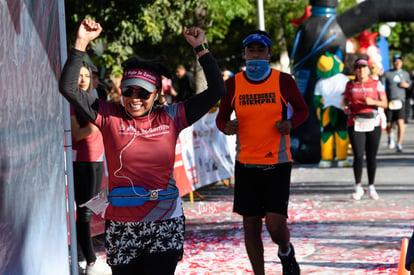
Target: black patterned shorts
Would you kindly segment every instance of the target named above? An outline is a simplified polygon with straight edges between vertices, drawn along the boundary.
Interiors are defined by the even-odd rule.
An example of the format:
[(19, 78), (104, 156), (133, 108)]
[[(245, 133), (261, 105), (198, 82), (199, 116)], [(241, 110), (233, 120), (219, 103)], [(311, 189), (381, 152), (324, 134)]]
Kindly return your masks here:
[(171, 251), (183, 251), (185, 223), (185, 217), (182, 216), (174, 218), (160, 221), (138, 222), (122, 222), (107, 220), (105, 229), (106, 239), (105, 246), (108, 265), (128, 264), (132, 260), (143, 254), (157, 253)]

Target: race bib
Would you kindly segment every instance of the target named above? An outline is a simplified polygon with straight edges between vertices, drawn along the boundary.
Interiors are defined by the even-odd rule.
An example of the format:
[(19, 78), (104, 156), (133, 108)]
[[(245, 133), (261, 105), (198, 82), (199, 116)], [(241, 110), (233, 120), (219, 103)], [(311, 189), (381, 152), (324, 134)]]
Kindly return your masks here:
[(373, 131), (375, 127), (375, 123), (376, 119), (374, 118), (366, 118), (356, 117), (354, 123), (354, 130), (357, 132), (366, 132)]
[(97, 215), (101, 214), (101, 217), (104, 218), (106, 210), (106, 209), (109, 205), (108, 198), (107, 199), (108, 193), (108, 189), (106, 188), (100, 192), (94, 197), (85, 203), (81, 205), (78, 206), (83, 207), (87, 207), (91, 210)]
[(399, 110), (401, 109), (403, 105), (402, 106), (402, 101), (399, 99), (394, 99), (396, 100), (392, 100), (389, 102), (389, 106), (388, 106), (390, 110)]

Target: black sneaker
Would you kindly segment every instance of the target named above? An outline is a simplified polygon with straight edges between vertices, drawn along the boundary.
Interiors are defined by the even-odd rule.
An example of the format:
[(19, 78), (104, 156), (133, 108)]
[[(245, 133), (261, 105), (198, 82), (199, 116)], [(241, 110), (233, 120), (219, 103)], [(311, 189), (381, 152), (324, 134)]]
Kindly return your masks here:
[(286, 256), (282, 256), (278, 255), (281, 261), (283, 268), (283, 275), (300, 275), (300, 269), (298, 264), (295, 258), (295, 254), (294, 249), (292, 244), (290, 244), (291, 252)]

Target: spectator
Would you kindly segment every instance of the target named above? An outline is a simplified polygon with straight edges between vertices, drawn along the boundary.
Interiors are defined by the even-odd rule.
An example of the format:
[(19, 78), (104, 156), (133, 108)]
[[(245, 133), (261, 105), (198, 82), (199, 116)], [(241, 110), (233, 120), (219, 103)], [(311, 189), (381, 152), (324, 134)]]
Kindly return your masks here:
[(183, 251), (185, 219), (177, 187), (172, 175), (175, 158), (175, 147), (180, 131), (200, 119), (220, 98), (225, 92), (225, 87), (216, 61), (206, 46), (205, 32), (198, 27), (184, 28), (183, 36), (195, 50), (206, 77), (208, 86), (206, 90), (182, 102), (166, 106), (154, 107), (154, 103), (162, 87), (161, 76), (171, 77), (167, 68), (157, 60), (148, 60), (132, 57), (123, 63), (124, 72), (121, 84), (123, 104), (109, 102), (97, 99), (89, 95), (83, 95), (81, 90), (73, 85), (85, 54), (86, 48), (90, 42), (98, 37), (102, 30), (100, 24), (85, 18), (79, 28), (76, 40), (63, 69), (59, 84), (59, 90), (66, 99), (100, 129), (103, 135), (108, 169), (108, 200), (104, 199), (106, 207), (101, 210), (106, 220), (105, 233), (106, 240), (105, 244), (107, 260), (114, 275), (144, 274), (160, 275), (173, 275), (178, 261), (182, 258)]
[(229, 70), (226, 69), (222, 71), (223, 79), (224, 80), (226, 80), (235, 75), (234, 74), (234, 73)]
[(120, 85), (121, 77), (116, 77), (112, 76), (108, 82), (110, 83), (110, 88), (107, 95), (107, 100), (110, 102), (120, 102), (121, 100), (121, 92)]
[(175, 73), (176, 77), (174, 81), (174, 88), (177, 93), (176, 100), (176, 102), (180, 102), (185, 100), (191, 97), (195, 94), (195, 89), (194, 74), (191, 72), (186, 70), (185, 66), (181, 64), (179, 64), (176, 68), (176, 69)]
[(99, 74), (99, 70), (98, 69), (95, 65), (91, 64), (89, 64), (91, 68), (92, 72), (92, 81), (94, 90), (93, 91), (94, 94), (97, 98), (106, 100), (107, 98), (107, 90), (105, 86), (105, 85), (100, 82)]
[[(86, 207), (80, 206), (98, 194), (101, 188), (104, 168), (103, 162), (104, 160), (104, 149), (102, 135), (98, 128), (87, 120), (82, 114), (71, 106), (71, 129), (74, 158), (73, 165), (75, 199), (77, 210), (77, 218), (76, 223), (78, 247), (78, 253), (79, 265), (81, 269), (86, 269), (86, 274), (111, 274), (111, 270), (107, 264), (101, 261), (97, 261), (91, 236), (90, 224), (93, 214), (91, 210)], [(94, 97), (91, 76), (92, 72), (88, 64), (84, 62), (78, 73), (78, 84), (80, 91)]]
[[(292, 164), (290, 148), (290, 131), (305, 121), (308, 115), (308, 108), (294, 80), (290, 75), (271, 68), (269, 62), (271, 55), (271, 37), (264, 31), (257, 30), (248, 34), (243, 41), (242, 55), (246, 62), (246, 71), (239, 73), (225, 81), (227, 92), (221, 101), (216, 122), (218, 129), (228, 135), (237, 134), (237, 146), (235, 170), (235, 186), (233, 211), (243, 216), (243, 225), (246, 250), (254, 271), (255, 275), (264, 275), (264, 250), (261, 236), (264, 217), (266, 227), (273, 242), (279, 246), (278, 255), (283, 265), (283, 274), (300, 274), (300, 269), (295, 257), (295, 252), (293, 246), (290, 242), (290, 234), (287, 225), (290, 179)], [(288, 103), (294, 110), (292, 117), (288, 117)], [(236, 119), (231, 121), (231, 113), (235, 111)]]
[[(406, 90), (411, 86), (411, 81), (409, 73), (402, 69), (403, 63), (402, 56), (396, 53), (393, 57), (393, 69), (385, 72), (380, 78), (381, 82), (385, 85), (386, 93), (388, 101), (388, 105), (386, 111), (387, 123), (388, 145), (390, 149), (396, 148), (397, 152), (402, 152), (403, 148), (402, 143), (405, 130), (405, 110)], [(393, 123), (397, 124), (397, 142), (395, 145), (393, 134)]]
[(355, 80), (348, 82), (346, 86), (343, 103), (345, 113), (349, 115), (347, 123), (349, 137), (352, 148), (354, 158), (353, 163), (353, 169), (355, 181), (355, 191), (352, 195), (353, 200), (360, 200), (364, 194), (364, 190), (361, 183), (363, 166), (364, 154), (366, 155), (366, 163), (368, 178), (368, 189), (370, 197), (375, 200), (380, 199), (374, 186), (376, 170), (376, 158), (381, 135), (381, 119), (378, 110), (379, 107), (385, 108), (388, 104), (384, 88), (380, 81), (370, 77), (370, 68), (367, 60), (361, 58), (356, 60), (354, 64)]
[(162, 76), (162, 90), (161, 92), (158, 100), (160, 104), (165, 105), (169, 105), (175, 102), (175, 98), (177, 95), (177, 94), (172, 84), (172, 83), (171, 79), (164, 76)]

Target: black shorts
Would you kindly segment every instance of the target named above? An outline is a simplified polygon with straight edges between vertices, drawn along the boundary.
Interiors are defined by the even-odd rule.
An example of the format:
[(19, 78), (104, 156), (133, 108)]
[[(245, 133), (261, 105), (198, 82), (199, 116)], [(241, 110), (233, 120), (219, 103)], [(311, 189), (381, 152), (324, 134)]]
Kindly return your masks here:
[(394, 110), (386, 109), (386, 112), (385, 112), (388, 124), (389, 123), (395, 122), (399, 119), (405, 119), (405, 105), (403, 102), (402, 108), (397, 110)]
[(288, 217), (288, 205), (290, 190), (290, 181), (292, 166), (291, 162), (286, 163), (254, 167), (247, 166), (241, 163), (236, 161), (235, 170), (235, 178), (234, 201), (233, 211), (243, 216), (257, 216), (264, 217), (267, 212), (277, 213)]

